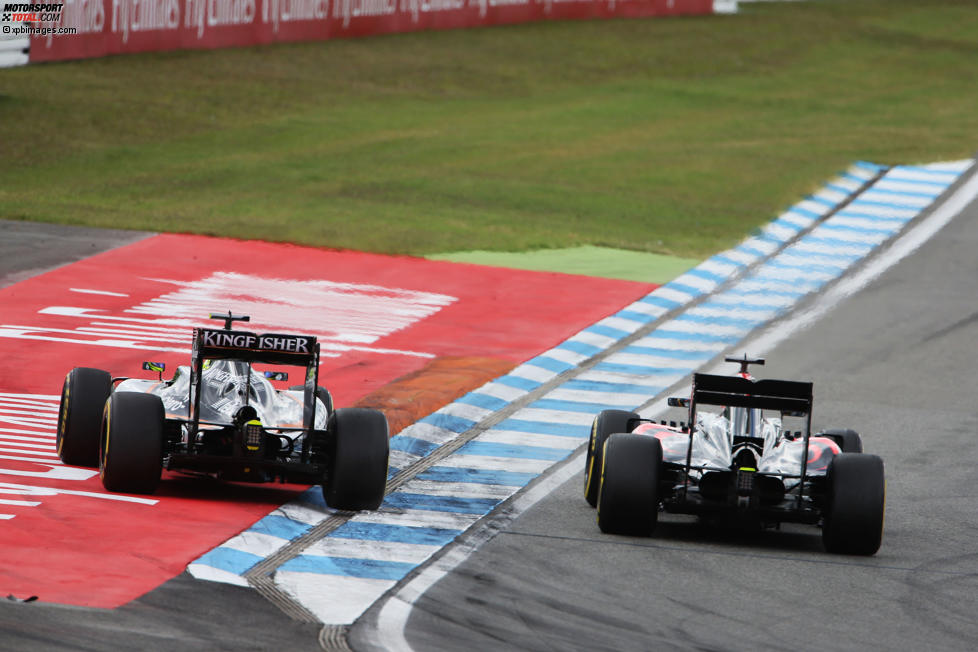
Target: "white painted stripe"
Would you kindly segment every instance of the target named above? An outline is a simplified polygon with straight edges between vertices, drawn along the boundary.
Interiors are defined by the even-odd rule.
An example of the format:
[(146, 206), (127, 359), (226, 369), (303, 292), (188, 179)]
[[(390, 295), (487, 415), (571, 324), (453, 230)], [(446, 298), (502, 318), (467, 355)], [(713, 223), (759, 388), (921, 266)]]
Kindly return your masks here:
[(905, 209), (893, 207), (880, 206), (861, 202), (858, 199), (847, 206), (846, 212), (851, 212), (893, 219), (902, 217), (908, 219), (914, 217), (919, 213), (919, 209), (907, 208)]
[[(583, 354), (567, 349), (553, 349), (541, 355), (546, 357), (573, 365), (577, 365), (592, 356)], [(604, 347), (598, 347), (603, 349)]]
[(838, 277), (839, 271), (825, 271), (814, 268), (796, 267), (778, 267), (766, 266), (763, 272), (765, 278), (773, 278), (781, 281), (794, 282), (809, 282), (819, 280), (824, 281)]
[(458, 417), (472, 421), (478, 422), (495, 411), (473, 405), (455, 402), (441, 408), (438, 412), (442, 414)]
[(289, 541), (280, 537), (273, 536), (268, 534), (247, 530), (227, 541), (219, 548), (226, 548), (252, 554), (261, 557), (267, 557), (277, 552), (289, 543)]
[(796, 247), (790, 247), (773, 259), (775, 261), (780, 264), (789, 266), (810, 267), (824, 267), (835, 268), (840, 271), (848, 267), (852, 264), (852, 259), (848, 257), (843, 257), (832, 255), (822, 255), (801, 251)]
[(645, 323), (625, 318), (613, 316), (610, 316), (598, 322), (599, 325), (630, 333), (634, 332), (646, 324)]
[(719, 342), (698, 342), (690, 340), (669, 338), (653, 332), (649, 337), (642, 338), (634, 343), (635, 346), (639, 346), (680, 351), (702, 351), (706, 352), (713, 351), (718, 351), (726, 347), (726, 344)]
[(555, 463), (550, 460), (543, 460), (520, 458), (509, 458), (462, 454), (453, 454), (439, 462), (437, 466), (456, 468), (469, 468), (485, 470), (518, 472), (523, 473), (541, 473)]
[(825, 200), (834, 204), (838, 204), (846, 200), (851, 193), (848, 193), (824, 186), (823, 188), (812, 195)]
[(634, 394), (625, 394), (583, 390), (558, 388), (546, 395), (547, 399), (567, 401), (578, 403), (592, 403), (604, 405), (610, 408), (620, 406), (626, 407), (636, 405), (638, 402)]
[(403, 469), (418, 461), (422, 456), (393, 448), (391, 448), (389, 452), (389, 466), (398, 469)]
[(698, 265), (695, 269), (715, 274), (726, 277), (732, 275), (740, 268), (736, 265), (718, 260), (715, 258), (711, 258)]
[(693, 299), (693, 296), (687, 293), (676, 290), (667, 286), (662, 286), (651, 293), (651, 296), (659, 297), (663, 299), (676, 302), (680, 304), (685, 304), (689, 302)]
[(75, 288), (69, 288), (70, 291), (78, 293), (89, 294), (102, 295), (120, 297), (128, 297), (128, 294), (108, 291), (100, 290), (89, 289)]
[(528, 394), (528, 391), (494, 382), (490, 382), (472, 393), (494, 397), (508, 402), (512, 402)]
[(302, 555), (364, 559), (379, 559), (385, 561), (420, 564), (442, 547), (437, 545), (415, 544), (373, 540), (369, 541), (327, 536), (304, 550)]
[(726, 325), (702, 323), (688, 320), (674, 319), (665, 323), (660, 327), (666, 330), (694, 334), (719, 335), (738, 335), (742, 334), (751, 328), (750, 324), (741, 326), (735, 325)]
[(197, 579), (225, 583), (245, 587), (249, 586), (246, 579), (234, 573), (198, 563), (191, 563), (187, 569), (190, 574)]
[(864, 183), (849, 178), (837, 177), (828, 182), (833, 185), (841, 187), (847, 190), (850, 195), (861, 187)]
[(753, 252), (736, 249), (732, 249), (722, 253), (724, 257), (744, 265), (750, 265), (760, 258), (760, 256)]
[(38, 506), (42, 504), (41, 502), (33, 501), (29, 501), (10, 499), (0, 499), (0, 505), (5, 505), (23, 507), (34, 507)]
[(777, 308), (769, 306), (749, 308), (741, 305), (733, 304), (732, 306), (722, 305), (717, 305), (714, 301), (707, 304), (702, 304), (690, 310), (688, 314), (694, 314), (698, 316), (709, 317), (722, 317), (736, 319), (742, 319), (749, 322), (754, 322), (767, 319), (778, 312)]
[(748, 305), (760, 308), (767, 307), (774, 309), (778, 309), (793, 305), (795, 300), (791, 296), (763, 294), (765, 293), (744, 294), (732, 292), (726, 292), (711, 298), (710, 303), (727, 304), (737, 306), (744, 306)]
[(511, 375), (541, 383), (547, 382), (557, 376), (557, 372), (551, 371), (535, 365), (529, 364), (522, 364), (508, 373)]
[[(609, 363), (678, 370), (687, 370), (695, 362), (687, 360), (681, 360), (647, 354), (618, 352), (605, 359)], [(581, 379), (601, 380), (607, 377), (634, 377), (629, 374), (619, 374), (591, 369), (577, 377)], [(644, 378), (649, 378), (648, 382), (642, 384), (658, 384), (660, 379), (648, 377), (653, 374), (647, 374)], [(663, 372), (663, 375), (670, 375), (670, 372)]]
[(587, 330), (584, 330), (569, 338), (572, 341), (577, 341), (593, 345), (603, 349), (617, 342), (616, 338), (611, 337)]
[(32, 444), (22, 443), (15, 443), (15, 445), (26, 447), (51, 449), (55, 447), (56, 434), (36, 433), (31, 431), (12, 429), (0, 428), (0, 433), (14, 433), (18, 432), (24, 434), (33, 435), (31, 436), (21, 436), (10, 434), (5, 434), (0, 437), (2, 440), (12, 442), (43, 442), (49, 439), (48, 443), (36, 443)]
[[(630, 385), (635, 388), (635, 393), (624, 394), (620, 405), (635, 405), (641, 402), (643, 396), (657, 389), (670, 385), (687, 373), (689, 368), (680, 369), (678, 367), (675, 371), (659, 373), (650, 371), (641, 375), (599, 370), (591, 370), (577, 377), (583, 381), (605, 382)], [(625, 364), (619, 360), (613, 360), (614, 363)]]
[(581, 444), (578, 438), (555, 435), (551, 435), (505, 430), (493, 428), (481, 434), (476, 441), (491, 443), (519, 446), (531, 446), (572, 450)]
[(334, 624), (351, 624), (378, 598), (398, 582), (392, 580), (359, 578), (336, 575), (322, 575), (291, 571), (277, 571), (274, 576), (276, 584), (323, 622)]
[(868, 181), (874, 177), (877, 173), (877, 171), (861, 166), (857, 166), (853, 165), (845, 172), (849, 175)]
[(519, 487), (480, 483), (444, 482), (415, 478), (400, 486), (399, 490), (410, 493), (421, 493), (433, 496), (448, 496), (462, 498), (471, 498), (478, 499), (483, 498), (503, 500), (509, 497)]
[(654, 317), (658, 317), (668, 312), (667, 308), (641, 301), (629, 305), (624, 310), (645, 314)]
[[(273, 515), (280, 515), (295, 521), (309, 525), (315, 525), (335, 514), (335, 511), (327, 507), (322, 507), (301, 502), (301, 497), (270, 512)], [(310, 490), (318, 492), (318, 488)]]
[[(59, 457), (54, 448), (50, 446), (41, 447), (37, 446), (32, 450), (27, 448), (17, 447), (0, 447), (0, 452), (28, 455), (51, 457), (56, 459)], [(47, 450), (37, 450), (40, 448), (43, 448)], [(58, 461), (59, 465), (61, 463), (59, 459)]]
[(907, 224), (907, 220), (903, 219), (867, 218), (842, 215), (836, 215), (831, 220), (831, 225), (857, 228), (878, 229), (890, 229), (894, 231), (898, 230)]
[[(481, 517), (481, 514), (468, 514), (419, 509), (395, 510), (383, 506), (380, 511), (359, 512), (350, 522), (411, 527), (423, 527), (459, 530), (464, 530)], [(480, 458), (489, 460), (504, 459), (502, 458), (485, 458), (481, 456), (468, 456), (455, 454), (445, 460), (455, 457), (470, 458)], [(461, 468), (489, 468), (487, 467), (473, 467), (468, 464), (461, 464)], [(443, 461), (438, 464), (444, 466), (454, 466)], [(505, 458), (511, 462), (518, 461), (511, 458)]]
[[(806, 229), (816, 222), (814, 218), (792, 211), (787, 211), (778, 216), (778, 219), (784, 222), (792, 224), (796, 226), (801, 230)], [(727, 256), (727, 252), (723, 255)]]
[(673, 282), (696, 288), (703, 293), (711, 292), (717, 285), (716, 281), (696, 275), (686, 273), (675, 279)]
[(513, 419), (541, 422), (553, 424), (582, 425), (590, 425), (594, 415), (590, 415), (586, 413), (578, 413), (536, 408), (523, 408), (512, 415)]
[(959, 174), (966, 170), (974, 164), (974, 159), (968, 158), (955, 161), (936, 162), (923, 165), (924, 168), (940, 171), (953, 172)]
[(823, 216), (833, 208), (826, 205), (826, 204), (808, 199), (799, 202), (794, 206), (798, 208), (815, 214), (819, 216)]
[(797, 235), (798, 231), (785, 226), (771, 223), (761, 229), (762, 231), (782, 241), (786, 241)]
[(895, 167), (885, 176), (889, 179), (894, 179), (916, 181), (942, 182), (950, 185), (957, 178), (958, 174), (953, 172), (948, 172), (940, 170), (927, 171), (902, 167)]
[(423, 440), (440, 445), (453, 439), (459, 435), (450, 430), (427, 423), (423, 422), (417, 422), (401, 431), (401, 434)]
[(940, 181), (911, 181), (888, 178), (884, 178), (875, 184), (873, 188), (891, 192), (900, 192), (930, 194), (934, 199), (938, 196), (946, 189), (948, 184)]
[(810, 252), (817, 255), (822, 255), (829, 256), (836, 255), (857, 256), (862, 257), (873, 248), (858, 244), (846, 245), (830, 245), (803, 240), (791, 246), (791, 253)]
[(860, 196), (860, 200), (887, 203), (891, 203), (899, 206), (912, 207), (919, 209), (929, 205), (934, 199), (930, 197), (921, 197), (904, 193), (899, 193), (875, 189), (871, 189)]
[(813, 237), (824, 238), (830, 238), (851, 243), (861, 243), (877, 245), (889, 238), (891, 234), (874, 232), (863, 232), (846, 229), (835, 229), (831, 228), (827, 225), (823, 225), (816, 228), (812, 233)]

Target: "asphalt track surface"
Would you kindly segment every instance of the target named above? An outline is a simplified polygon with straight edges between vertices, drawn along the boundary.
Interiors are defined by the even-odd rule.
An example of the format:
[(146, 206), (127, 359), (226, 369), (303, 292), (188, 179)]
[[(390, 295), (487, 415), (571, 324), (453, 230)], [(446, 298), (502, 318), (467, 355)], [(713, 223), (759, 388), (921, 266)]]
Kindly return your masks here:
[[(583, 473), (578, 473), (510, 524), (416, 600), (400, 640), (419, 652), (447, 650), (862, 650), (974, 650), (978, 645), (978, 467), (978, 414), (974, 379), (978, 360), (978, 255), (978, 205), (976, 201), (919, 249), (816, 322), (767, 351), (768, 365), (754, 371), (760, 377), (814, 380), (814, 427), (852, 427), (862, 433), (866, 450), (884, 457), (887, 477), (887, 516), (882, 549), (873, 557), (836, 556), (824, 553), (818, 528), (796, 525), (763, 532), (708, 527), (688, 516), (664, 515), (652, 539), (602, 535), (583, 497)], [(350, 646), (358, 650), (389, 648), (399, 632), (378, 628), (378, 604), (349, 633)]]

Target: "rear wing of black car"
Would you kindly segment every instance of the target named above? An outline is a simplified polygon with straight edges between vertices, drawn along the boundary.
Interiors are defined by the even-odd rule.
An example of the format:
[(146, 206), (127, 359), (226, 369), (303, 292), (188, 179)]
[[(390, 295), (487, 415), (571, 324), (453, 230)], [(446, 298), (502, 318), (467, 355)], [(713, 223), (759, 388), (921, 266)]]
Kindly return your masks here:
[(297, 366), (305, 367), (303, 424), (310, 431), (314, 428), (320, 349), (316, 336), (270, 333), (257, 333), (224, 329), (195, 328), (193, 336), (191, 389), (194, 393), (192, 418), (195, 432), (199, 419), (201, 393), (199, 389), (205, 360), (226, 359), (240, 360), (245, 362)]
[(811, 413), (813, 401), (813, 383), (772, 379), (752, 380), (739, 376), (724, 376), (698, 373), (693, 376), (691, 400), (694, 404), (702, 404), (775, 410), (795, 416), (803, 416)]
[(194, 330), (193, 359), (236, 359), (251, 362), (304, 366), (318, 360), (319, 348), (316, 336), (294, 335), (271, 333), (255, 333), (243, 331), (198, 328)]
[[(690, 440), (687, 451), (685, 487), (688, 487), (693, 435), (695, 429), (697, 408), (699, 404), (708, 405), (751, 408), (780, 411), (784, 415), (804, 418), (803, 445), (807, 451), (811, 428), (813, 397), (813, 383), (809, 382), (766, 379), (754, 380), (740, 376), (725, 376), (694, 373), (690, 399), (670, 399), (670, 405), (682, 405), (689, 408)], [(808, 455), (803, 455), (799, 482), (803, 487), (807, 473)], [(797, 505), (801, 509), (802, 491), (799, 492)]]

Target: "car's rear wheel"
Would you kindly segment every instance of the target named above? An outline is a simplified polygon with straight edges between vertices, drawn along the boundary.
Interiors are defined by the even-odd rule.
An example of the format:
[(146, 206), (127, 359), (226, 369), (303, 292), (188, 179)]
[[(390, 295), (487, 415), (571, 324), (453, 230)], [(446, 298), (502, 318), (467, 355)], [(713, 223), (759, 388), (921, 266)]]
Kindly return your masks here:
[(128, 493), (151, 494), (156, 490), (160, 481), (162, 469), (164, 410), (162, 401), (159, 396), (134, 392), (116, 392), (105, 402), (100, 451), (100, 472), (103, 485), (109, 491)]
[(597, 508), (598, 525), (603, 533), (643, 536), (651, 535), (657, 523), (659, 501), (658, 496), (663, 456), (661, 442), (655, 437), (632, 434), (613, 434), (605, 441)]
[(822, 432), (821, 435), (831, 438), (839, 445), (843, 453), (863, 453), (863, 447), (860, 435), (855, 431), (851, 429), (827, 429)]
[(585, 497), (589, 505), (595, 507), (597, 503), (604, 449), (605, 442), (610, 435), (616, 433), (630, 433), (629, 422), (641, 418), (636, 413), (622, 410), (603, 410), (595, 418), (593, 422), (588, 446), (585, 467)]
[(823, 542), (827, 551), (840, 554), (874, 555), (881, 545), (885, 510), (885, 481), (883, 461), (879, 456), (859, 453), (842, 453), (834, 457), (829, 466), (826, 479), (827, 490), (825, 512), (823, 522)]
[(57, 451), (62, 461), (66, 464), (77, 466), (97, 467), (99, 463), (99, 438), (104, 405), (111, 392), (112, 386), (111, 374), (99, 369), (80, 367), (71, 370), (67, 375), (63, 384), (59, 413), (56, 439)]
[(377, 509), (383, 500), (386, 488), (389, 453), (389, 427), (385, 416), (381, 411), (365, 408), (339, 408), (331, 414), (327, 429), (327, 477), (323, 489), (324, 499), (329, 506), (335, 509), (355, 511)]

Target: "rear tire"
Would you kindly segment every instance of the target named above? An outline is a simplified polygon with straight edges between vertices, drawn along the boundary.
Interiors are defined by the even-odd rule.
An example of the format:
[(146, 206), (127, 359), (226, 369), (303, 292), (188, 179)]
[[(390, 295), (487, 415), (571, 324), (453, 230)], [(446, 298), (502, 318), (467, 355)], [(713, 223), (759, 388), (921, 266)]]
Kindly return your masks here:
[(885, 481), (883, 461), (879, 456), (859, 453), (842, 453), (834, 457), (829, 466), (826, 479), (827, 492), (823, 528), (823, 544), (828, 552), (840, 554), (863, 555), (874, 555), (881, 545), (885, 512)]
[(589, 505), (593, 507), (597, 505), (605, 442), (610, 435), (616, 433), (629, 433), (629, 421), (639, 419), (639, 415), (635, 413), (621, 410), (603, 410), (595, 418), (593, 422), (587, 452), (585, 468), (585, 497)]
[(851, 429), (828, 429), (819, 434), (834, 440), (840, 447), (843, 453), (863, 453), (863, 447), (860, 435), (855, 431)]
[(116, 392), (105, 403), (100, 452), (100, 472), (103, 485), (108, 491), (141, 494), (152, 494), (156, 489), (160, 481), (162, 469), (164, 411), (161, 398), (155, 395), (136, 392)]
[(386, 489), (389, 454), (389, 431), (387, 419), (381, 411), (364, 408), (342, 408), (336, 410), (330, 415), (327, 440), (327, 477), (323, 487), (323, 493), (326, 504), (335, 509), (352, 511), (377, 509), (383, 501)]
[(111, 374), (99, 369), (81, 367), (72, 369), (67, 375), (63, 384), (59, 413), (56, 441), (58, 455), (65, 464), (86, 467), (98, 467), (101, 424), (104, 406), (112, 390)]
[(597, 508), (597, 518), (599, 527), (603, 533), (642, 536), (651, 536), (657, 523), (659, 482), (662, 464), (662, 444), (656, 437), (631, 434), (612, 434), (605, 443)]

